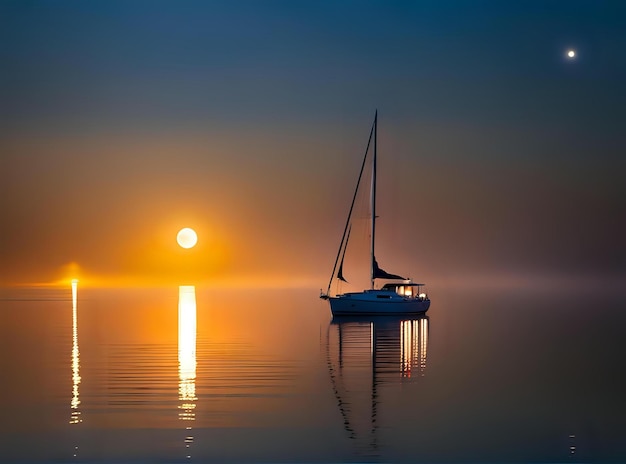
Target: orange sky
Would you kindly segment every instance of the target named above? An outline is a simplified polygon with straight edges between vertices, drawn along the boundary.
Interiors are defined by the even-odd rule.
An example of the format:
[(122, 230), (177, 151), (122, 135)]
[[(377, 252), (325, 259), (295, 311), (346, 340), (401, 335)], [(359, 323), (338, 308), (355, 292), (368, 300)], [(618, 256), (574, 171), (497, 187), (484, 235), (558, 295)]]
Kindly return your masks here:
[[(295, 246), (313, 220), (332, 220), (319, 214), (328, 200), (324, 191), (314, 192), (322, 166), (315, 166), (315, 154), (288, 143), (277, 149), (278, 141), (248, 134), (253, 143), (239, 141), (221, 132), (215, 135), (175, 134), (167, 136), (121, 137), (102, 135), (86, 137), (52, 137), (35, 140), (11, 140), (10, 175), (5, 185), (14, 201), (3, 204), (8, 225), (4, 233), (13, 246), (5, 248), (1, 277), (6, 281), (44, 281), (57, 277), (67, 263), (75, 262), (86, 275), (134, 276), (159, 279), (187, 277), (202, 280), (255, 272), (274, 274), (292, 252), (280, 253), (281, 246)], [(175, 242), (176, 232), (184, 226), (193, 227), (199, 234), (198, 246), (190, 250), (181, 249)], [(299, 158), (272, 161), (278, 150), (282, 153), (298, 150)], [(253, 151), (254, 157), (239, 155)], [(316, 213), (316, 217), (307, 216), (304, 212)], [(259, 150), (256, 143), (268, 146)], [(301, 236), (297, 240), (289, 237), (294, 234)]]
[[(9, 139), (4, 174), (2, 265), (0, 277), (3, 283), (50, 282), (76, 273), (95, 282), (115, 284), (202, 282), (213, 283), (244, 279), (248, 281), (324, 287), (334, 259), (362, 153), (368, 120), (360, 127), (350, 126), (345, 137), (332, 127), (323, 127), (321, 140), (295, 126), (288, 133), (245, 129), (246, 138), (231, 130), (201, 134), (189, 132), (161, 134), (96, 134), (76, 136), (14, 137)], [(563, 172), (558, 165), (545, 164), (539, 173), (530, 161), (504, 162), (483, 154), (471, 161), (458, 155), (455, 146), (430, 130), (430, 145), (412, 127), (386, 128), (382, 118), (379, 155), (379, 260), (385, 268), (425, 281), (465, 272), (512, 271), (521, 268), (557, 269), (575, 265), (576, 256), (588, 259), (595, 245), (584, 240), (612, 239), (610, 226), (612, 204), (601, 204), (609, 188), (601, 178), (585, 178), (583, 169)], [(199, 234), (198, 246), (188, 251), (179, 247), (175, 240), (178, 229), (192, 226)], [(581, 201), (595, 207), (585, 215), (598, 218), (592, 227), (578, 219)], [(576, 186), (584, 179), (587, 189), (581, 192)]]

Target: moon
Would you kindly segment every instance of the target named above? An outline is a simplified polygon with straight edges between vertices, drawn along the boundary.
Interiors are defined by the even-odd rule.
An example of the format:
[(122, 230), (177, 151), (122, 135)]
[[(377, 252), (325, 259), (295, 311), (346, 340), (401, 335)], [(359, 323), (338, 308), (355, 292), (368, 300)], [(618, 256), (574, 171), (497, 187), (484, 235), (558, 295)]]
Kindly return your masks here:
[(570, 59), (574, 59), (576, 56), (576, 51), (574, 49), (570, 49), (566, 52), (566, 56)]
[(187, 249), (191, 248), (195, 246), (197, 242), (197, 234), (193, 229), (189, 228), (183, 228), (178, 232), (177, 237), (177, 243), (183, 248)]

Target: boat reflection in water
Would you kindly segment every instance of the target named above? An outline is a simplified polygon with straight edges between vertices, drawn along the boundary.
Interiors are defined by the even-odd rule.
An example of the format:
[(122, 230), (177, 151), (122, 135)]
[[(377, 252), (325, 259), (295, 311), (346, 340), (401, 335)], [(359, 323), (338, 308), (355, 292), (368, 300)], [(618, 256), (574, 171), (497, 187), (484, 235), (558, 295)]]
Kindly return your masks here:
[(429, 318), (425, 316), (410, 318), (399, 316), (375, 316), (367, 318), (346, 317), (342, 318), (335, 317), (329, 325), (327, 341), (327, 361), (332, 384), (337, 403), (344, 422), (344, 428), (350, 439), (355, 440), (356, 453), (361, 457), (375, 457), (379, 455), (378, 430), (385, 422), (384, 402), (393, 401), (393, 392), (386, 391), (396, 385), (414, 381), (425, 374), (428, 344)]
[[(185, 421), (195, 421), (196, 395), (196, 336), (197, 332), (196, 321), (196, 309), (195, 286), (179, 286), (178, 313), (178, 344), (179, 382), (179, 419)], [(185, 439), (185, 445), (187, 449), (187, 459), (191, 457), (189, 449), (193, 441), (191, 422), (186, 425), (187, 433)]]

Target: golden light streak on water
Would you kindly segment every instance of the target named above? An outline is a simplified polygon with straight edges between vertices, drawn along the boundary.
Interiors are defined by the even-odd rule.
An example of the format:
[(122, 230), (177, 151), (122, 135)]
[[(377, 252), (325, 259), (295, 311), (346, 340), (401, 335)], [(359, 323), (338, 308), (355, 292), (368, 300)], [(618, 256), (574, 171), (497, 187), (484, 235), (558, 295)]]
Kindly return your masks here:
[(421, 373), (426, 367), (426, 360), (428, 341), (428, 318), (401, 321), (400, 334), (401, 332), (401, 373), (402, 377), (411, 377), (414, 368), (417, 367)]
[(411, 377), (411, 365), (412, 349), (411, 336), (412, 328), (408, 321), (401, 321), (401, 328), (401, 371), (402, 377)]
[(195, 286), (179, 286), (178, 321), (178, 349), (179, 371), (179, 399), (181, 402), (180, 406), (179, 419), (184, 420), (195, 420), (195, 402), (197, 399), (195, 390), (196, 368), (196, 309)]
[(420, 346), (419, 357), (420, 369), (423, 371), (426, 367), (426, 363), (428, 343), (428, 329), (429, 319), (425, 318), (420, 321)]
[[(195, 286), (179, 286), (178, 321), (178, 349), (179, 371), (179, 404), (179, 419), (185, 421), (195, 421), (195, 410), (197, 397), (195, 390), (196, 368), (196, 346), (197, 328), (196, 309)], [(187, 435), (184, 440), (187, 451), (186, 458), (190, 460), (191, 456), (189, 449), (193, 442), (193, 435), (191, 431), (191, 426), (187, 426)]]
[(76, 279), (71, 280), (72, 296), (72, 360), (71, 364), (72, 368), (72, 397), (70, 405), (71, 409), (70, 424), (76, 424), (82, 422), (81, 413), (79, 409), (80, 402), (79, 395), (79, 386), (81, 382), (80, 371), (80, 355), (78, 341), (77, 307), (77, 292), (78, 280)]

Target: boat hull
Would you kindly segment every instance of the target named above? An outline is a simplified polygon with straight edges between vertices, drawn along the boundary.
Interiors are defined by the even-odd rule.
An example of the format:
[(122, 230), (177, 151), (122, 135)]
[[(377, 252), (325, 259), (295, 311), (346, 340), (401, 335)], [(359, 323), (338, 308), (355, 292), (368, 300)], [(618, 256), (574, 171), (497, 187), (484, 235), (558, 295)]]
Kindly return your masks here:
[(428, 299), (393, 297), (382, 298), (369, 292), (363, 293), (349, 293), (328, 298), (330, 303), (331, 311), (334, 316), (385, 315), (399, 315), (422, 314), (426, 313), (430, 305), (430, 300)]

